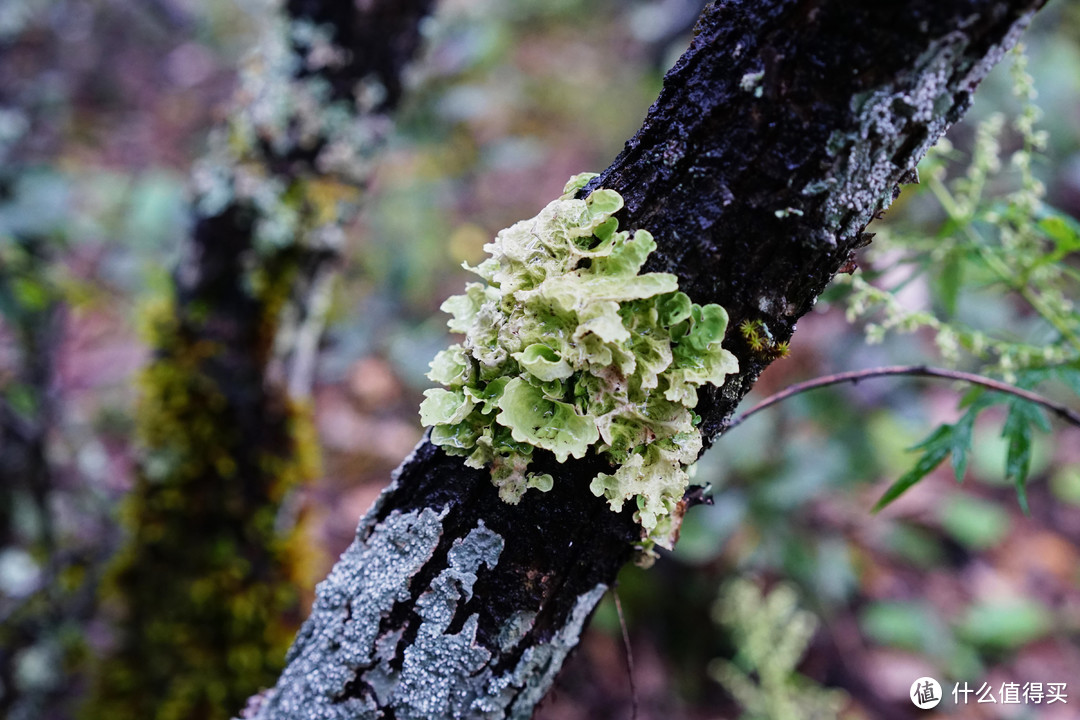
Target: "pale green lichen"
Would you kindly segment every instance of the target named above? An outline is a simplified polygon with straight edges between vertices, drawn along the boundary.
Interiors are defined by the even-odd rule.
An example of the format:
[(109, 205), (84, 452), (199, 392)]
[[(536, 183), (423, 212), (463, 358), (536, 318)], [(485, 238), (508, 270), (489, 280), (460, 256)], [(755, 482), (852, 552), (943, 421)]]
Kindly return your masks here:
[(693, 304), (670, 273), (638, 273), (656, 245), (649, 231), (619, 232), (614, 214), (624, 206), (619, 193), (600, 188), (583, 200), (573, 197), (594, 174), (572, 177), (563, 194), (534, 217), (504, 230), (485, 248), (492, 256), (472, 270), (487, 282), (469, 284), (464, 294), (449, 298), (441, 308), (452, 316), (449, 328), (467, 337), (434, 357), (429, 377), (445, 387), (428, 390), (419, 412), (425, 425), (433, 426), (430, 440), (452, 454), (466, 456), (468, 467), (489, 467), (502, 499), (515, 504), (529, 487), (548, 490), (554, 481), (551, 475), (528, 472), (534, 447), (552, 452), (560, 463), (594, 452), (612, 462), (613, 472), (597, 474), (589, 487), (619, 512), (627, 499), (636, 502), (638, 518), (650, 543), (671, 546), (675, 529), (672, 515), (688, 484), (687, 468), (696, 460), (703, 443), (692, 412), (700, 385), (719, 385), (739, 368), (734, 356), (720, 346), (729, 320), (722, 306)]

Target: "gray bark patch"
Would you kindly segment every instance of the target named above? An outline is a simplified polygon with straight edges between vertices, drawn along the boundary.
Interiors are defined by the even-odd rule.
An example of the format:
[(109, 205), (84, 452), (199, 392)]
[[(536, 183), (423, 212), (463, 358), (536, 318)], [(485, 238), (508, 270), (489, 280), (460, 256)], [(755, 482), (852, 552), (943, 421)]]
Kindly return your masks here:
[[(410, 600), (410, 582), (428, 562), (435, 562), (447, 512), (424, 509), (407, 513), (393, 512), (383, 521), (365, 528), (318, 590), (316, 603), (288, 658), (288, 668), (252, 717), (262, 720), (362, 720), (391, 717), (401, 720), (425, 720), (431, 718), (527, 718), (552, 684), (566, 656), (577, 643), (585, 622), (608, 587), (599, 585), (579, 596), (566, 622), (550, 638), (527, 648), (512, 670), (495, 675), (491, 652), (477, 641), (478, 616), (472, 613), (457, 633), (447, 632), (462, 605), (472, 598), (478, 570), (496, 566), (506, 543), (481, 520), (462, 538), (454, 540), (444, 567), (418, 597), (413, 608), (420, 624), (398, 667), (395, 663), (403, 628), (383, 629), (382, 624), (397, 604)], [(535, 613), (519, 613), (508, 621), (503, 633), (509, 644), (523, 636), (532, 628)]]

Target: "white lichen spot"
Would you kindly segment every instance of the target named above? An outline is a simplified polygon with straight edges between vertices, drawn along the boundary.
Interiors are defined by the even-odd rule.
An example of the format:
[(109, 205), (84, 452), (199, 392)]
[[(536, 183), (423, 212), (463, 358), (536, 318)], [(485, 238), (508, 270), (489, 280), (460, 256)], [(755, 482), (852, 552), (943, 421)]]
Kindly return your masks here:
[(749, 72), (744, 74), (740, 80), (740, 88), (747, 92), (754, 92), (756, 97), (760, 97), (760, 84), (765, 75), (763, 70)]

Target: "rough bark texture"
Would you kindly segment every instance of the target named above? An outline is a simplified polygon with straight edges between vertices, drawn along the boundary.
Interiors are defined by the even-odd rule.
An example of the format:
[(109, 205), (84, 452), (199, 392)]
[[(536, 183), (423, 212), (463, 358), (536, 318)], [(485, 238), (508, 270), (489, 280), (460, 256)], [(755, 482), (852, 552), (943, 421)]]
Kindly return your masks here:
[(612, 165), (588, 187), (611, 187), (625, 196), (624, 225), (654, 229), (660, 247), (643, 270), (663, 270), (680, 276), (680, 287), (698, 303), (715, 302), (725, 306), (732, 320), (727, 345), (738, 355), (742, 372), (719, 390), (706, 390), (698, 411), (705, 419), (705, 435), (712, 440), (770, 359), (753, 353), (732, 329), (745, 319), (764, 321), (776, 339), (784, 342), (852, 251), (870, 241), (862, 232), (877, 212), (887, 207), (926, 151), (968, 109), (976, 86), (1027, 25), (1026, 14), (1042, 2), (917, 2), (873, 4), (839, 0), (832, 2), (720, 3), (705, 11), (691, 46), (670, 73), (642, 128)]
[[(845, 0), (716, 3), (705, 10), (691, 47), (669, 75), (643, 126), (612, 166), (591, 184), (615, 189), (626, 199), (621, 226), (652, 230), (660, 247), (647, 268), (673, 272), (695, 303), (722, 303), (733, 318), (725, 344), (738, 354), (742, 370), (721, 389), (703, 392), (698, 408), (710, 441), (775, 353), (753, 351), (735, 329), (741, 320), (761, 320), (777, 341), (784, 341), (850, 253), (865, 242), (864, 227), (890, 200), (927, 148), (967, 109), (976, 84), (1018, 35), (1042, 0), (961, 0), (871, 4)], [(638, 532), (629, 513), (613, 514), (586, 487), (598, 469), (596, 458), (559, 465), (548, 458), (537, 471), (553, 474), (556, 488), (547, 494), (529, 492), (517, 507), (503, 504), (483, 471), (470, 470), (424, 441), (397, 472), (393, 483), (361, 524), (355, 542), (320, 588), (314, 609), (290, 653), (285, 674), (246, 714), (263, 719), (340, 718), (528, 717), (548, 688), (593, 608), (630, 554)]]

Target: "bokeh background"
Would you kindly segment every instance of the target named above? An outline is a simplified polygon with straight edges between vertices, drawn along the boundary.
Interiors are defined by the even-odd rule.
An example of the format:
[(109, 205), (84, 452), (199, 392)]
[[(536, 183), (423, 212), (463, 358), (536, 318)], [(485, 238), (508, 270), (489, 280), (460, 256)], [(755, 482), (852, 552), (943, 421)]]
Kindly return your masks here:
[[(945, 686), (1070, 681), (1068, 705), (969, 704), (950, 713), (957, 718), (1071, 718), (1080, 704), (1080, 430), (1059, 425), (1035, 438), (1027, 515), (1003, 478), (1000, 420), (991, 413), (976, 426), (970, 470), (962, 486), (941, 468), (879, 515), (869, 512), (882, 492), (915, 461), (908, 449), (939, 423), (956, 420), (961, 389), (947, 383), (889, 379), (807, 393), (753, 418), (719, 442), (700, 462), (696, 481), (711, 485), (715, 503), (689, 512), (679, 546), (648, 570), (627, 567), (618, 588), (633, 657), (635, 690), (630, 689), (624, 643), (614, 600), (605, 599), (539, 718), (630, 718), (694, 718), (740, 718), (744, 708), (718, 680), (717, 658), (733, 658), (745, 624), (720, 611), (737, 577), (760, 589), (790, 586), (817, 624), (798, 666), (800, 694), (839, 688), (847, 717), (910, 718), (909, 686), (917, 676), (934, 676)], [(32, 160), (0, 205), (0, 245), (15, 230), (40, 238), (31, 256), (0, 253), (0, 484), (5, 487), (0, 558), (0, 707), (45, 718), (75, 717), (88, 670), (109, 647), (112, 630), (97, 601), (96, 579), (124, 536), (118, 510), (134, 479), (136, 376), (149, 358), (141, 323), (145, 307), (166, 293), (187, 222), (187, 179), (213, 125), (222, 120), (242, 57), (254, 41), (253, 5), (220, 0), (7, 0), (0, 4), (0, 88), (20, 87), (19, 101), (45, 120), (25, 142)], [(408, 90), (358, 222), (348, 228), (346, 258), (320, 355), (314, 399), (323, 471), (289, 503), (304, 523), (306, 598), (351, 539), (357, 521), (422, 434), (417, 410), (429, 359), (449, 342), (439, 304), (469, 279), (460, 263), (476, 263), (496, 231), (538, 211), (574, 173), (605, 168), (639, 125), (668, 68), (685, 47), (701, 4), (694, 0), (445, 0), (425, 29), (427, 48), (410, 73)], [(1034, 171), (1047, 186), (1047, 203), (1080, 218), (1080, 2), (1053, 0), (1024, 38), (1050, 143)], [(846, 319), (845, 289), (839, 286), (800, 323), (788, 356), (766, 371), (746, 406), (797, 381), (839, 371), (910, 362), (941, 362), (927, 333), (893, 334), (869, 344), (862, 324)], [(948, 134), (959, 155), (971, 146), (977, 124), (995, 112), (1018, 113), (1007, 68), (998, 68), (979, 90), (972, 113)], [(923, 186), (909, 186), (878, 228), (935, 236), (944, 220), (940, 207)], [(1002, 294), (972, 302), (966, 313), (989, 328), (1024, 322), (1017, 298)], [(79, 591), (26, 627), (12, 624), (29, 601), (65, 582)], [(917, 278), (900, 295), (913, 308), (934, 307), (934, 287)], [(16, 473), (47, 466), (47, 482), (22, 484)], [(890, 256), (881, 251), (862, 260), (868, 271), (885, 269)]]

